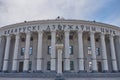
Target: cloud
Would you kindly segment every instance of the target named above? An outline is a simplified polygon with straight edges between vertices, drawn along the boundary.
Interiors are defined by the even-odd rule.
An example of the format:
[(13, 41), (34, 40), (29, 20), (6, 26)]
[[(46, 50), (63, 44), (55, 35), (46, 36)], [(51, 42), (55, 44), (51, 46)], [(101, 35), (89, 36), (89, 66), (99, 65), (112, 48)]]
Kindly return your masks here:
[(25, 20), (29, 21), (33, 20), (50, 19), (54, 19), (58, 16), (61, 16), (65, 18), (66, 19), (84, 19), (88, 20), (91, 16), (94, 16), (94, 14), (105, 6), (105, 4), (109, 3), (112, 0), (98, 0), (100, 1), (96, 0), (0, 0), (0, 26), (2, 26), (15, 23), (19, 22), (23, 22)]

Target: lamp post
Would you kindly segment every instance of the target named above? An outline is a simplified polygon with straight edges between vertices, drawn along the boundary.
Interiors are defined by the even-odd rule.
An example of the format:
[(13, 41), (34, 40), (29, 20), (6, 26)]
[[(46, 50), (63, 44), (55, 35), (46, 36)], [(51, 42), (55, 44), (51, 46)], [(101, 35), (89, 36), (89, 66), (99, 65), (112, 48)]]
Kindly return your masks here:
[(56, 36), (57, 40), (56, 44), (57, 54), (57, 74), (55, 80), (65, 80), (62, 74), (62, 60), (63, 46), (63, 42), (62, 44), (63, 37), (63, 33), (61, 32), (57, 32)]

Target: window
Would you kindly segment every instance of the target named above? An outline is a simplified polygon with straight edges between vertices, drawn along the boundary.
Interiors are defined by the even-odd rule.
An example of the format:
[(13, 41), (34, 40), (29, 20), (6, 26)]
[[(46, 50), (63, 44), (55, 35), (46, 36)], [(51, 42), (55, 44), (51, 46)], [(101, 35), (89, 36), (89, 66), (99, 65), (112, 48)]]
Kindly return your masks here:
[(31, 37), (30, 40), (33, 41), (33, 37)]
[(100, 48), (96, 48), (96, 55), (99, 56), (100, 54)]
[(74, 70), (74, 61), (70, 61), (70, 70)]
[(92, 62), (90, 60), (89, 65), (89, 71), (92, 71)]
[(72, 56), (73, 52), (73, 46), (69, 46), (69, 52)]
[(48, 35), (48, 40), (51, 40), (51, 35)]
[(33, 47), (30, 47), (29, 50), (29, 54), (32, 55), (33, 51)]
[(21, 56), (23, 56), (25, 52), (25, 48), (23, 46), (21, 49)]
[(48, 54), (51, 54), (51, 46), (48, 46)]
[(29, 61), (29, 71), (32, 70), (32, 61)]
[(51, 64), (49, 60), (47, 63), (47, 70), (50, 70), (50, 66)]
[(91, 47), (88, 47), (88, 54), (91, 54)]
[(69, 38), (71, 41), (73, 39), (73, 35), (70, 35)]
[(24, 42), (25, 42), (25, 38), (21, 38), (21, 41)]

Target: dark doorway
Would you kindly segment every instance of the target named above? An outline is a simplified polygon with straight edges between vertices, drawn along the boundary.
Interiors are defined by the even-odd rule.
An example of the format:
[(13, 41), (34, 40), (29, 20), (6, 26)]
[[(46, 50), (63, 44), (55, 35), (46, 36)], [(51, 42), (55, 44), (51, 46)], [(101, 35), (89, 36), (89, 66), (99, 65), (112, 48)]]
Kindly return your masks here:
[(97, 62), (98, 68), (98, 72), (102, 72), (102, 66), (101, 62)]
[(62, 61), (62, 73), (64, 70), (64, 61)]
[(19, 62), (19, 72), (23, 72), (23, 62)]

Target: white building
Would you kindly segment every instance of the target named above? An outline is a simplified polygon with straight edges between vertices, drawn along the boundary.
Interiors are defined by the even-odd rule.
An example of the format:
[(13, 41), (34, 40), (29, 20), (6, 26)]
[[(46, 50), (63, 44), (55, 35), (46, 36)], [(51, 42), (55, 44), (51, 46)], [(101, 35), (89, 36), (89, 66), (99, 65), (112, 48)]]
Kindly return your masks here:
[[(61, 73), (70, 72), (68, 73), (87, 72), (85, 73), (94, 72), (119, 72), (120, 70), (120, 28), (116, 26), (111, 25), (92, 21), (72, 20), (57, 19), (55, 20), (45, 20), (24, 22), (6, 26), (0, 28), (0, 68), (1, 72), (9, 72), (7, 73), (15, 72), (19, 73), (20, 72), (31, 72), (29, 73), (38, 72), (43, 72), (49, 73), (54, 72), (58, 73), (58, 70), (61, 70)], [(56, 43), (56, 37), (58, 32), (63, 33), (62, 37), (63, 37), (62, 41), (63, 47), (62, 57), (59, 56), (57, 52)], [(61, 62), (57, 59), (60, 58)]]

